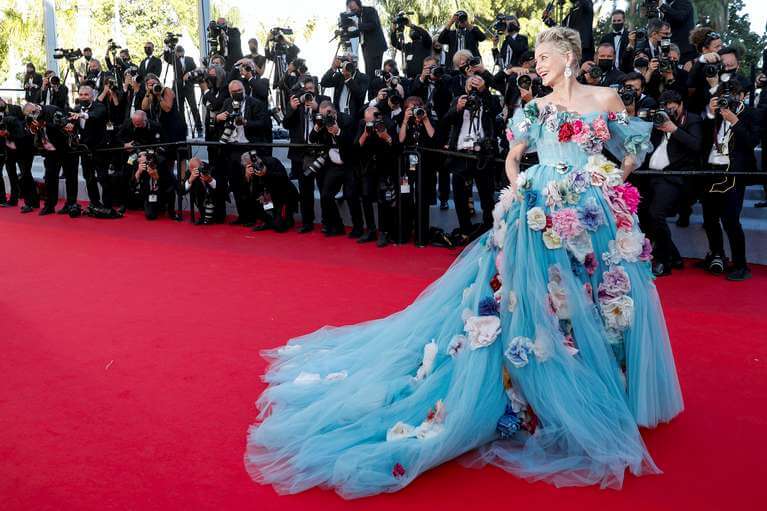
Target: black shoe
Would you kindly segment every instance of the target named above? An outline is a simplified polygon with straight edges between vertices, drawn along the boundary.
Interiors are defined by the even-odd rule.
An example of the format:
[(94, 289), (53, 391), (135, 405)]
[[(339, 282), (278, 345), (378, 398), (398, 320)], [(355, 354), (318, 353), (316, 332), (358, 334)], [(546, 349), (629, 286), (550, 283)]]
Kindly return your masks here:
[(118, 207), (117, 214), (120, 215), (122, 217), (124, 216), (127, 210), (126, 206), (124, 205), (122, 205), (119, 209)]
[(441, 200), (440, 202), (439, 209), (444, 211), (449, 209), (449, 206), (448, 201), (444, 200)]
[(718, 275), (723, 273), (725, 269), (725, 261), (724, 257), (718, 255), (713, 255), (709, 263), (706, 270), (712, 273)]
[(314, 228), (313, 224), (303, 224), (297, 231), (297, 232), (302, 234), (311, 232), (315, 229)]
[(754, 204), (755, 209), (756, 208), (763, 208), (767, 207), (767, 201), (761, 201)]
[(377, 234), (376, 230), (369, 230), (368, 232), (357, 239), (357, 243), (365, 243), (372, 242), (377, 240)]
[(70, 208), (71, 210), (71, 205), (69, 204), (65, 204), (61, 209), (56, 212), (56, 214), (61, 215), (65, 215), (69, 214)]
[(663, 263), (658, 263), (652, 264), (652, 272), (655, 277), (660, 277), (670, 275), (672, 270), (670, 265)]
[(20, 208), (20, 212), (23, 213), (29, 213), (33, 211), (35, 209), (31, 206), (29, 205), (25, 205)]
[(326, 237), (330, 237), (335, 236), (342, 235), (346, 232), (343, 226), (338, 226), (336, 227), (327, 227), (327, 228), (324, 233)]
[(361, 227), (353, 227), (351, 231), (348, 233), (348, 237), (351, 238), (359, 238), (363, 235), (364, 231)]
[(268, 223), (264, 222), (263, 223), (259, 223), (259, 224), (254, 226), (252, 229), (254, 232), (258, 232), (268, 230), (272, 228), (272, 226)]
[(39, 216), (46, 216), (51, 214), (55, 214), (55, 211), (53, 207), (50, 207), (46, 206), (39, 211)]
[(743, 281), (751, 278), (752, 275), (748, 267), (743, 267), (741, 268), (734, 269), (727, 274), (727, 280), (732, 281)]
[(194, 225), (204, 225), (205, 223), (205, 222), (202, 218), (198, 218), (194, 221)]
[(670, 267), (673, 269), (677, 269), (679, 270), (684, 269), (684, 261), (680, 258), (681, 259), (677, 259), (670, 261)]
[(713, 256), (711, 253), (707, 253), (705, 257), (701, 260), (695, 263), (693, 267), (700, 269), (707, 270), (709, 263), (710, 263)]
[(679, 215), (678, 220), (677, 218), (676, 224), (678, 227), (683, 228), (689, 227), (690, 223), (690, 219), (689, 215)]
[(381, 232), (379, 236), (377, 241), (376, 246), (380, 248), (387, 246), (390, 242), (389, 235), (385, 232)]

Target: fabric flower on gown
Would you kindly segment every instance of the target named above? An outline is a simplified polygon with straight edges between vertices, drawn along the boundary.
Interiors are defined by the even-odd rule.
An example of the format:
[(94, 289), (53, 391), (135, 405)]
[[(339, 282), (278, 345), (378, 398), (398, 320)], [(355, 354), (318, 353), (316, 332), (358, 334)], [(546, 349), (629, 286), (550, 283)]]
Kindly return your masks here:
[(645, 236), (639, 231), (631, 231), (619, 229), (614, 240), (610, 240), (609, 245), (611, 258), (615, 260), (624, 260), (630, 262), (636, 262), (643, 251)]
[(633, 320), (634, 308), (634, 303), (630, 296), (624, 295), (619, 297), (606, 300), (601, 302), (600, 306), (607, 328), (619, 331), (627, 329), (631, 324)]
[(603, 142), (609, 140), (611, 136), (606, 122), (602, 117), (596, 117), (592, 123), (594, 134), (597, 138)]
[(583, 225), (588, 231), (595, 232), (600, 226), (605, 224), (605, 218), (603, 210), (597, 203), (595, 197), (589, 197), (586, 201), (580, 213), (580, 220)]
[(587, 256), (594, 251), (590, 235), (586, 231), (582, 231), (581, 233), (574, 237), (567, 239), (565, 243), (567, 249), (570, 253), (579, 263), (584, 264)]
[(557, 233), (552, 229), (546, 229), (543, 234), (543, 240), (544, 244), (547, 248), (552, 250), (556, 249), (561, 248), (562, 244), (561, 239)]
[(629, 183), (625, 183), (614, 188), (614, 189), (619, 195), (629, 211), (633, 214), (637, 212), (640, 201), (640, 195), (638, 189)]
[(548, 292), (548, 298), (552, 308), (559, 319), (570, 319), (571, 314), (565, 289), (559, 282), (551, 281), (547, 284)]
[(568, 180), (568, 184), (572, 190), (579, 194), (584, 192), (590, 185), (589, 177), (585, 171), (579, 170), (575, 170), (569, 175)]
[(599, 264), (596, 256), (592, 251), (591, 253), (587, 254), (585, 258), (583, 263), (586, 270), (589, 276), (594, 275)]
[(540, 207), (535, 207), (529, 210), (528, 210), (526, 215), (527, 219), (528, 227), (532, 230), (538, 231), (543, 230), (546, 226), (547, 221), (546, 216), (544, 210)]
[(527, 365), (529, 361), (529, 355), (532, 349), (533, 341), (527, 337), (520, 336), (512, 338), (505, 352), (505, 356), (514, 367), (521, 368)]
[(550, 180), (546, 185), (543, 191), (546, 206), (552, 209), (556, 209), (562, 207), (563, 201), (561, 190), (561, 184), (555, 180)]
[(622, 171), (616, 165), (600, 154), (590, 156), (585, 168), (590, 173), (592, 186), (602, 186), (605, 184), (609, 186), (616, 186), (621, 184), (622, 180)]
[(573, 238), (583, 232), (583, 227), (580, 222), (577, 210), (570, 208), (565, 208), (555, 212), (552, 216), (552, 229), (558, 234), (560, 238), (565, 240)]
[(501, 326), (499, 317), (494, 315), (486, 316), (472, 316), (465, 320), (464, 327), (469, 344), (470, 349), (473, 350), (490, 346), (496, 339), (500, 331)]
[(437, 343), (433, 340), (424, 346), (422, 363), (418, 369), (415, 377), (414, 378), (417, 382), (424, 379), (431, 374), (437, 354), (438, 348)]
[(629, 277), (625, 270), (621, 266), (617, 265), (612, 267), (602, 275), (603, 279), (598, 288), (598, 295), (600, 298), (605, 297), (606, 299), (615, 298), (630, 293), (631, 285)]

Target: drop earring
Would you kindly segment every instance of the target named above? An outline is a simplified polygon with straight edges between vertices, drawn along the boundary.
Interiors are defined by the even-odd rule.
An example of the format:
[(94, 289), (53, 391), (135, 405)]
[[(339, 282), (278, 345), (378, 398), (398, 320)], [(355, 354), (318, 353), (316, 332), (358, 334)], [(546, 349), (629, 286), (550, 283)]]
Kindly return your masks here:
[(564, 76), (569, 79), (570, 78), (572, 77), (573, 73), (573, 71), (571, 67), (570, 66), (566, 66), (564, 73)]

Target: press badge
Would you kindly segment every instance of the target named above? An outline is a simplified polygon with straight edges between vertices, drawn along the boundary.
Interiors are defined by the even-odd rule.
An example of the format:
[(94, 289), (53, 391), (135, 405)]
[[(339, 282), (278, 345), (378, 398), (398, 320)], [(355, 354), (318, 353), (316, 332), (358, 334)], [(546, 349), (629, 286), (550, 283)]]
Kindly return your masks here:
[(151, 203), (157, 203), (158, 201), (158, 195), (156, 194), (150, 194), (148, 197), (148, 202)]

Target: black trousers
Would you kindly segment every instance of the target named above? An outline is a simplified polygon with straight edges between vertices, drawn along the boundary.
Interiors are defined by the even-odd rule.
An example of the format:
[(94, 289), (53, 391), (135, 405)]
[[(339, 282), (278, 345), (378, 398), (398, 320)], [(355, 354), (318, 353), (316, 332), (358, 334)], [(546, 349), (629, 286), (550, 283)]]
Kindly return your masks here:
[(667, 264), (675, 260), (681, 259), (680, 254), (672, 239), (667, 219), (678, 211), (684, 194), (684, 185), (661, 176), (650, 178), (641, 184), (642, 198), (639, 211), (640, 223), (642, 228), (653, 243), (653, 257), (655, 262)]
[(26, 206), (30, 206), (35, 208), (39, 207), (39, 197), (34, 179), (32, 175), (32, 166), (35, 155), (31, 152), (17, 152), (15, 158), (19, 172), (19, 187), (22, 199), (23, 198)]
[[(107, 208), (111, 208), (113, 204), (112, 197), (112, 181), (108, 172), (108, 163), (102, 155), (97, 156), (87, 155), (83, 155), (80, 159), (87, 191), (90, 203), (95, 206), (102, 205)], [(67, 182), (67, 192), (68, 198), (67, 202), (69, 205), (69, 182)], [(76, 199), (76, 183), (75, 185), (75, 201)], [(101, 192), (99, 189), (99, 184), (101, 187)]]
[[(225, 147), (221, 149), (221, 159), (226, 169), (226, 182), (223, 198), (225, 199), (230, 191), (234, 197), (237, 213), (241, 220), (246, 221), (252, 221), (252, 218), (247, 218), (248, 214), (248, 209), (245, 203), (247, 200), (243, 195), (244, 169), (241, 163), (241, 159), (244, 149), (233, 147)], [(224, 183), (219, 182), (219, 186)]]
[(709, 250), (712, 254), (724, 256), (722, 226), (729, 240), (733, 266), (738, 269), (747, 267), (745, 251), (745, 235), (740, 221), (740, 217), (743, 205), (745, 192), (745, 185), (739, 184), (724, 193), (707, 192), (703, 194), (701, 201), (703, 208), (704, 227), (709, 243)]
[(315, 223), (315, 189), (322, 191), (321, 173), (311, 173), (308, 175), (304, 175), (303, 168), (304, 163), (302, 158), (295, 158), (291, 160), (292, 173), (298, 176), (300, 211), (303, 225), (310, 225)]
[(59, 176), (62, 169), (64, 174), (66, 186), (66, 204), (71, 205), (75, 204), (77, 200), (78, 182), (78, 169), (77, 165), (78, 157), (74, 155), (58, 151), (47, 153), (44, 158), (44, 166), (45, 172), (44, 177), (46, 192), (45, 207), (53, 209), (57, 205), (59, 190)]
[(359, 198), (357, 194), (357, 185), (353, 171), (345, 166), (328, 163), (322, 171), (321, 203), (324, 226), (331, 228), (343, 228), (343, 222), (335, 198), (336, 194), (343, 188), (343, 194), (349, 208), (354, 228), (362, 229), (363, 223), (363, 216)]
[(20, 195), (19, 179), (16, 167), (16, 161), (15, 154), (9, 150), (5, 154), (0, 154), (0, 204), (5, 204), (7, 199), (6, 194), (5, 180), (3, 178), (3, 168), (5, 168), (7, 173), (10, 187), (10, 197), (8, 198), (9, 202), (13, 203), (17, 202)]
[(489, 165), (482, 169), (477, 169), (477, 160), (462, 158), (453, 158), (450, 165), (455, 206), (460, 228), (462, 234), (468, 235), (474, 230), (468, 205), (471, 189), (467, 184), (467, 180), (472, 179), (477, 186), (483, 215), (482, 228), (487, 229), (492, 228), (493, 222), (492, 212), (494, 205), (494, 182), (493, 169)]
[[(184, 87), (179, 84), (178, 87), (180, 112), (184, 121), (186, 120), (183, 114), (184, 110), (184, 103), (186, 102), (192, 114), (195, 126), (195, 129), (202, 129), (202, 122), (199, 110), (194, 93), (194, 87), (189, 87), (191, 86)], [(185, 126), (186, 122), (184, 122)]]
[(374, 71), (382, 69), (383, 57), (383, 52), (373, 52), (368, 50), (367, 51), (363, 44), (362, 49), (363, 59), (365, 63), (365, 74), (372, 78), (374, 75)]

